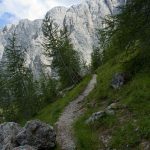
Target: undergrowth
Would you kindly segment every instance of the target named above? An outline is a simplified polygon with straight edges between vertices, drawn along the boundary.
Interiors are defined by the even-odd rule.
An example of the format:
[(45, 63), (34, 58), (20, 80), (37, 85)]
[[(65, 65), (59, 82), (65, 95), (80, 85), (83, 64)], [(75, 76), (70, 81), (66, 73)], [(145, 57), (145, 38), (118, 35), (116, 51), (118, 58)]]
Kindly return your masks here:
[(57, 120), (64, 109), (69, 103), (70, 102), (76, 98), (79, 94), (83, 92), (83, 91), (87, 85), (91, 78), (91, 76), (87, 76), (85, 79), (72, 90), (67, 93), (63, 98), (61, 98), (50, 104), (41, 111), (38, 114), (35, 118), (36, 119), (38, 119), (47, 123), (51, 123), (49, 124), (54, 125), (54, 122), (55, 124)]
[[(98, 75), (97, 80), (98, 82), (96, 87), (90, 94), (86, 99), (84, 104), (87, 109), (84, 115), (77, 120), (74, 125), (75, 135), (78, 148), (80, 150), (84, 149), (89, 150), (94, 150), (102, 148), (102, 149), (106, 148), (102, 142), (101, 137), (104, 136), (109, 135), (111, 138), (107, 145), (111, 149), (123, 150), (130, 149), (140, 149), (140, 145), (142, 141), (150, 141), (150, 92), (149, 94), (150, 88), (150, 72), (146, 67), (133, 74), (130, 75), (130, 80), (123, 86), (119, 90), (114, 90), (111, 86), (111, 81), (114, 74), (121, 72), (126, 72), (130, 73), (128, 69), (124, 66), (124, 62), (131, 59), (135, 57), (135, 55), (129, 55), (121, 54), (110, 60), (105, 64), (98, 69), (97, 72)], [(87, 125), (85, 122), (90, 116), (93, 112), (100, 111), (107, 107), (107, 106), (115, 101), (126, 108), (117, 110), (114, 116), (108, 116), (95, 122), (91, 125)]]

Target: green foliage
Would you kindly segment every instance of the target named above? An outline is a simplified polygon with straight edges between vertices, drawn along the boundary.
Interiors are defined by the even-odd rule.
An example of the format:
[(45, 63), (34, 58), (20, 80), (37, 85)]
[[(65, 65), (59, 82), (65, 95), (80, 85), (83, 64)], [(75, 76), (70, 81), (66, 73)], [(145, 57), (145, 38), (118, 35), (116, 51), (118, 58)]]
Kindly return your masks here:
[(130, 0), (132, 1), (128, 1), (126, 5), (120, 8), (122, 12), (114, 16), (106, 18), (105, 21), (105, 28), (100, 30), (100, 42), (101, 46), (104, 51), (104, 60), (106, 61), (119, 54), (124, 51), (128, 53), (133, 53), (133, 52), (138, 50), (139, 52), (139, 56), (138, 56), (129, 62), (124, 62), (128, 64), (126, 66), (131, 72), (132, 73), (143, 68), (144, 64), (148, 64), (149, 63), (148, 58), (149, 60), (149, 42), (150, 28), (149, 24), (150, 20), (149, 10), (150, 6), (150, 2), (146, 0)]
[(38, 83), (40, 87), (41, 95), (42, 102), (45, 104), (48, 104), (54, 101), (56, 98), (58, 94), (56, 93), (58, 92), (57, 87), (57, 82), (56, 80), (49, 77), (41, 77), (39, 81), (38, 82), (40, 83)]
[(1, 99), (2, 104), (1, 108), (3, 109), (3, 114), (6, 120), (9, 121), (17, 120), (22, 117), (27, 118), (30, 116), (32, 116), (35, 112), (36, 105), (35, 105), (34, 101), (36, 98), (34, 87), (34, 83), (32, 75), (32, 73), (29, 69), (24, 66), (25, 62), (25, 49), (18, 45), (17, 37), (14, 31), (11, 38), (10, 36), (9, 42), (5, 48), (5, 60), (1, 63), (4, 65), (2, 75), (3, 76), (2, 81), (3, 92)]
[(150, 96), (149, 92), (150, 86), (150, 77), (149, 79), (150, 73), (143, 70), (143, 71), (136, 75), (130, 84), (126, 87), (125, 86), (125, 91), (121, 91), (123, 98), (124, 96), (124, 100), (123, 102), (128, 105), (130, 109), (134, 111), (134, 112), (137, 116), (141, 116), (142, 117), (144, 115), (150, 114), (150, 100), (149, 102)]
[(29, 68), (25, 67), (26, 50), (22, 47), (18, 45), (17, 36), (14, 32), (10, 38), (8, 43), (6, 47), (5, 46), (4, 57), (5, 57), (1, 63), (0, 82), (0, 103), (1, 115), (3, 119), (2, 121), (16, 121), (21, 122), (25, 120), (27, 120), (36, 115), (39, 110), (41, 109), (47, 104), (53, 101), (54, 101), (57, 96), (56, 84), (55, 80), (52, 79), (41, 75), (41, 81), (40, 79), (36, 80), (33, 76), (32, 72)]
[(146, 117), (141, 117), (137, 122), (137, 124), (139, 128), (138, 127), (138, 132), (140, 135), (140, 136), (145, 138), (146, 139), (150, 139), (150, 117), (148, 116), (144, 116)]
[(73, 46), (70, 41), (68, 32), (66, 27), (63, 28), (63, 30), (59, 30), (59, 27), (55, 24), (54, 24), (52, 19), (50, 18), (48, 14), (44, 17), (46, 18), (43, 20), (42, 30), (44, 35), (44, 39), (43, 46), (45, 50), (45, 54), (50, 58), (52, 58), (52, 63), (51, 67), (54, 72), (60, 77), (60, 80), (62, 88), (71, 86), (71, 85), (79, 83), (79, 82), (81, 79), (81, 74), (80, 76), (81, 70), (81, 60), (79, 56), (78, 52), (73, 49)]
[(92, 71), (96, 71), (94, 70), (98, 69), (99, 66), (102, 65), (102, 53), (98, 47), (96, 48), (94, 48), (92, 53), (91, 54), (91, 67)]
[(150, 60), (149, 62), (150, 55), (149, 51), (143, 49), (143, 50), (139, 52), (139, 50), (136, 55), (133, 59), (129, 59), (131, 60), (125, 62), (124, 64), (124, 68), (133, 75), (134, 75), (142, 70), (148, 71), (150, 67)]
[(117, 120), (118, 121), (116, 116), (112, 116), (114, 115), (110, 116), (107, 116), (103, 118), (95, 123), (95, 127), (97, 127), (97, 128), (101, 126), (105, 126), (105, 128), (109, 128), (108, 129), (112, 127), (116, 124), (117, 124)]
[[(60, 81), (62, 85), (62, 87), (66, 87), (70, 86), (74, 84), (77, 84), (81, 79), (80, 73), (81, 69), (80, 71), (80, 58), (78, 52), (73, 49), (73, 45), (71, 43), (70, 45), (70, 40), (68, 36), (66, 36), (64, 40), (64, 44), (63, 45), (59, 51), (61, 53), (57, 56), (56, 60), (54, 57), (52, 64), (52, 68), (57, 68), (58, 73), (60, 77)], [(59, 60), (61, 61), (58, 61)]]
[[(150, 139), (149, 124), (150, 126), (149, 117), (150, 111), (149, 78), (150, 74), (149, 73), (149, 37), (150, 33), (149, 18), (150, 2), (146, 0), (132, 0), (128, 2), (126, 6), (122, 7), (122, 13), (116, 15), (105, 20), (105, 28), (100, 31), (100, 49), (104, 50), (103, 55), (104, 56), (103, 60), (106, 64), (102, 64), (97, 71), (98, 76), (97, 80), (98, 80), (96, 88), (92, 91), (88, 97), (86, 98), (84, 106), (87, 110), (84, 115), (77, 120), (74, 125), (74, 131), (77, 143), (77, 149), (84, 149), (95, 150), (100, 148), (105, 149), (105, 148), (100, 139), (104, 132), (113, 137), (112, 138), (108, 145), (110, 149), (137, 149), (141, 141)], [(115, 116), (107, 116), (90, 125), (85, 124), (86, 119), (94, 112), (102, 110), (116, 100), (121, 106), (127, 106), (117, 110)], [(51, 121), (53, 124), (57, 119), (63, 109), (67, 104), (67, 100), (62, 100), (61, 102), (57, 102), (52, 106), (52, 105), (44, 109), (41, 113), (38, 118), (47, 122)], [(115, 90), (110, 86), (113, 75), (119, 72), (127, 72), (131, 73), (130, 81), (123, 86), (118, 90)], [(96, 69), (99, 64), (97, 60), (100, 60), (93, 51), (93, 63)], [(49, 114), (52, 114), (51, 118)]]
[(87, 77), (72, 90), (66, 94), (63, 98), (59, 99), (54, 102), (50, 104), (41, 111), (39, 112), (37, 116), (35, 116), (36, 119), (40, 119), (42, 121), (49, 123), (53, 125), (55, 122), (56, 124), (56, 122), (59, 117), (61, 113), (64, 109), (69, 103), (70, 102), (76, 98), (81, 92), (82, 94), (82, 92), (87, 85), (87, 84), (91, 78), (89, 75), (88, 77)]
[(135, 123), (131, 121), (130, 121), (127, 123), (121, 126), (114, 131), (110, 145), (111, 148), (124, 149), (131, 147), (138, 147), (138, 144), (144, 139), (149, 139), (150, 137), (150, 126), (149, 128), (150, 122), (150, 118), (149, 118), (145, 117), (147, 118), (142, 118), (136, 121), (138, 122)]
[(76, 141), (77, 149), (82, 150), (95, 150), (99, 149), (100, 144), (98, 138), (96, 131), (95, 133), (93, 127), (91, 126), (87, 126), (85, 123), (85, 115), (84, 117), (80, 117), (76, 123), (75, 122), (74, 127), (75, 132), (74, 134), (77, 139)]
[[(120, 65), (114, 65), (114, 63), (115, 62), (111, 61), (101, 66), (97, 71), (98, 76), (97, 79), (97, 84), (96, 88), (92, 91), (86, 99), (85, 102), (84, 107), (87, 107), (87, 110), (85, 114), (75, 122), (74, 129), (75, 136), (77, 140), (77, 145), (78, 149), (87, 149), (96, 150), (100, 148), (103, 148), (101, 141), (99, 139), (100, 133), (105, 129), (105, 130), (113, 127), (113, 125), (115, 125), (117, 121), (117, 118), (112, 116), (104, 118), (90, 125), (86, 125), (85, 123), (87, 118), (88, 119), (89, 118), (91, 114), (102, 109), (104, 109), (102, 104), (100, 103), (105, 102), (107, 103), (105, 104), (109, 104), (108, 91), (111, 90), (110, 86), (111, 78), (114, 72), (120, 71), (121, 69)], [(89, 104), (94, 103), (97, 105), (94, 107)], [(113, 95), (115, 96), (115, 94), (113, 91)], [(102, 126), (102, 131), (100, 129)]]
[[(104, 50), (103, 55), (104, 56), (103, 60), (106, 64), (102, 64), (97, 60), (101, 60), (98, 49), (92, 53), (92, 62), (93, 70), (97, 69), (97, 83), (96, 87), (84, 101), (87, 112), (77, 120), (74, 125), (74, 132), (77, 144), (77, 149), (83, 150), (87, 149), (88, 150), (105, 149), (105, 148), (100, 138), (105, 132), (112, 137), (108, 144), (108, 148), (121, 150), (128, 149), (138, 149), (139, 144), (144, 140), (149, 141), (150, 137), (150, 96), (149, 92), (150, 86), (150, 71), (149, 69), (150, 65), (149, 60), (150, 52), (149, 54), (150, 16), (150, 1), (146, 0), (132, 0), (126, 3), (128, 4), (122, 8), (122, 13), (116, 15), (105, 20), (106, 25), (104, 29), (100, 30), (100, 49)], [(78, 81), (76, 76), (80, 76), (80, 65), (77, 54), (73, 49), (65, 27), (63, 31), (59, 31), (58, 26), (53, 24), (52, 20), (46, 16), (43, 23), (43, 31), (45, 38), (44, 44), (46, 55), (54, 58), (52, 64), (53, 69), (59, 74), (62, 87), (65, 87), (74, 84)], [(90, 77), (85, 78), (79, 85), (69, 92), (62, 98), (50, 104), (41, 111), (39, 113), (35, 118), (44, 121), (53, 125), (55, 123), (66, 106), (82, 92), (90, 79)], [(93, 112), (103, 110), (110, 104), (117, 101), (122, 107), (121, 109), (115, 110), (115, 116), (107, 116), (90, 125), (85, 124), (85, 122)], [(42, 89), (40, 102), (43, 101), (50, 102), (57, 92), (55, 90), (55, 85), (52, 80), (49, 80), (47, 84), (44, 79), (41, 84)], [(119, 72), (127, 72), (131, 73), (130, 81), (117, 90), (115, 90), (110, 86), (113, 75)], [(15, 103), (9, 109), (10, 100), (11, 96), (7, 93), (8, 98), (4, 106), (7, 108), (1, 111), (6, 111), (7, 117), (13, 118), (12, 117), (18, 110)], [(4, 82), (3, 77), (0, 76), (0, 83)], [(5, 95), (2, 89), (0, 95)], [(100, 64), (101, 65), (98, 69), (97, 68)], [(16, 87), (18, 87), (19, 83)], [(32, 92), (32, 85), (31, 90)]]
[(135, 146), (138, 142), (139, 144), (139, 138), (140, 138), (133, 125), (130, 121), (129, 123), (127, 123), (119, 128), (119, 129), (116, 130), (112, 138), (111, 148), (112, 146), (112, 148), (123, 149), (127, 149), (129, 147)]
[[(92, 109), (90, 109), (83, 115), (85, 116), (80, 117), (74, 124), (74, 133), (77, 140), (77, 149), (81, 150), (83, 149), (92, 150), (96, 150), (100, 148), (102, 148), (102, 144), (100, 140), (99, 139), (99, 133), (103, 132), (103, 130), (104, 130), (108, 129), (112, 127), (116, 124), (117, 124), (117, 118), (114, 116), (108, 116), (101, 118), (103, 119), (98, 120), (95, 122), (91, 124), (87, 125), (85, 122), (86, 120), (90, 115), (92, 111)], [(102, 131), (101, 131), (100, 127), (102, 127)]]
[[(83, 115), (82, 119), (78, 119), (75, 125), (74, 129), (75, 135), (77, 139), (77, 142), (79, 149), (84, 145), (88, 145), (88, 149), (93, 149), (93, 145), (95, 145), (95, 149), (97, 149), (95, 142), (101, 135), (104, 131), (110, 135), (112, 135), (112, 141), (110, 141), (109, 146), (110, 148), (119, 149), (131, 149), (138, 146), (140, 141), (144, 139), (149, 139), (150, 137), (149, 130), (150, 120), (149, 116), (150, 112), (150, 96), (149, 92), (150, 86), (149, 88), (150, 82), (150, 73), (146, 66), (144, 69), (139, 71), (134, 74), (129, 82), (118, 90), (113, 90), (110, 86), (113, 75), (118, 72), (122, 72), (126, 71), (123, 63), (117, 63), (119, 62), (128, 60), (132, 59), (138, 55), (132, 53), (127, 56), (125, 53), (123, 53), (113, 58), (103, 65), (97, 70), (98, 77), (97, 78), (97, 84), (96, 88), (92, 91), (88, 97), (87, 97), (84, 105), (87, 109), (86, 113)], [(116, 99), (122, 105), (124, 105), (128, 108), (116, 110), (115, 116), (107, 116), (92, 124), (90, 127), (85, 124), (86, 119), (94, 112), (102, 110), (106, 108), (110, 104), (115, 101)], [(105, 148), (99, 139), (100, 147)], [(94, 140), (90, 139), (93, 135), (95, 136)], [(118, 120), (124, 120), (122, 123)], [(84, 136), (89, 137), (84, 139)], [(84, 134), (86, 135), (81, 135), (81, 133)], [(82, 131), (83, 129), (84, 133)], [(94, 103), (94, 108), (93, 106)]]

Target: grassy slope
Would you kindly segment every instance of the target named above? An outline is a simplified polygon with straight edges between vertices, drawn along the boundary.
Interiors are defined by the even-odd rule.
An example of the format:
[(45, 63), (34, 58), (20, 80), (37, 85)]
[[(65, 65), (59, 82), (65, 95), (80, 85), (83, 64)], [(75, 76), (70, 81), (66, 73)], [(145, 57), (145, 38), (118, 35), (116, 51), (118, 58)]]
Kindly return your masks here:
[[(149, 94), (150, 88), (150, 71), (147, 69), (141, 71), (132, 76), (131, 80), (119, 90), (115, 90), (110, 87), (111, 80), (113, 75), (118, 72), (124, 71), (121, 61), (127, 59), (134, 56), (127, 57), (123, 55), (121, 55), (114, 58), (104, 65), (98, 69), (97, 73), (98, 75), (98, 82), (97, 86), (89, 96), (85, 102), (85, 106), (87, 107), (87, 112), (82, 116), (78, 119), (74, 125), (75, 135), (77, 140), (78, 150), (96, 150), (100, 148), (104, 149), (104, 145), (100, 139), (101, 136), (107, 137), (110, 135), (112, 138), (108, 144), (109, 148), (113, 149), (114, 148), (118, 150), (135, 149), (137, 150), (142, 148), (140, 144), (143, 141), (150, 141), (150, 92)], [(114, 116), (109, 116), (102, 119), (98, 121), (91, 125), (85, 125), (85, 121), (93, 112), (101, 110), (116, 100), (122, 105), (126, 105), (128, 108), (118, 110)]]
[(39, 113), (35, 118), (36, 119), (38, 119), (47, 123), (51, 123), (49, 124), (54, 125), (59, 117), (61, 113), (64, 109), (69, 103), (69, 102), (73, 100), (84, 90), (88, 83), (91, 78), (91, 76), (87, 76), (83, 81), (72, 90), (67, 93), (64, 97), (50, 104), (41, 111)]

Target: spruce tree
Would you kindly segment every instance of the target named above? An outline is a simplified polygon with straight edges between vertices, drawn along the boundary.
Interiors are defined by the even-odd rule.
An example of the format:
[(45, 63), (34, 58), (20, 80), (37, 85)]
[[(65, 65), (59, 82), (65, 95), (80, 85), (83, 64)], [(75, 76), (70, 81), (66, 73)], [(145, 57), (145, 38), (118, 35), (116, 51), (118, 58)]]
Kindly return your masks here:
[(128, 62), (124, 62), (125, 67), (128, 67), (125, 69), (129, 70), (133, 74), (147, 66), (148, 66), (149, 62), (150, 53), (147, 51), (149, 51), (150, 35), (150, 25), (149, 27), (150, 21), (150, 1), (146, 0), (128, 0), (126, 4), (120, 8), (120, 13), (105, 19), (105, 28), (100, 30), (100, 41), (104, 51), (104, 57), (105, 61), (112, 58), (119, 54), (125, 51), (127, 55), (132, 53), (136, 55), (136, 57), (135, 57)]
[(80, 76), (81, 68), (81, 61), (78, 52), (74, 50), (73, 46), (70, 41), (68, 31), (67, 33), (67, 28), (64, 26), (62, 30), (59, 29), (59, 25), (58, 27), (54, 22), (53, 19), (50, 18), (48, 14), (47, 14), (44, 19), (43, 22), (42, 30), (44, 35), (44, 40), (43, 45), (47, 56), (52, 58), (52, 63), (51, 67), (58, 75), (59, 76), (62, 87), (65, 87), (70, 86), (74, 84), (77, 84), (81, 79), (81, 74)]
[(91, 54), (91, 68), (93, 72), (101, 65), (102, 65), (102, 53), (100, 49), (101, 48), (95, 47), (94, 46), (93, 51)]
[(53, 102), (56, 98), (58, 94), (57, 91), (57, 86), (56, 82), (57, 83), (55, 79), (53, 79), (50, 77), (41, 76), (40, 80), (39, 81), (40, 91), (41, 95), (42, 105), (45, 106), (45, 105), (51, 103), (49, 102)]
[[(4, 66), (5, 77), (7, 80), (8, 81), (5, 86), (6, 90), (8, 90), (9, 95), (6, 100), (7, 100), (7, 104), (9, 107), (9, 108), (5, 110), (6, 119), (9, 120), (17, 120), (21, 118), (22, 117), (27, 118), (31, 117), (32, 114), (33, 116), (35, 105), (36, 107), (34, 100), (36, 100), (36, 95), (34, 89), (34, 85), (33, 76), (31, 71), (29, 68), (25, 67), (25, 60), (26, 52), (24, 48), (19, 45), (17, 40), (17, 36), (15, 32), (13, 32), (11, 36), (8, 40), (8, 42), (5, 48), (5, 59)], [(9, 96), (9, 101), (8, 99)], [(10, 114), (12, 115), (7, 115)]]

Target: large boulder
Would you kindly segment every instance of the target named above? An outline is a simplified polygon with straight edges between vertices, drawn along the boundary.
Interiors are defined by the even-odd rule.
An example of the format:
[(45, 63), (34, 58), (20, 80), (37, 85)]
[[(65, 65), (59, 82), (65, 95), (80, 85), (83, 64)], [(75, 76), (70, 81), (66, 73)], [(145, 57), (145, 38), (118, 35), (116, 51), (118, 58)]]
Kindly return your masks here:
[(24, 145), (26, 146), (20, 146), (13, 149), (14, 150), (37, 150), (37, 149), (28, 145)]
[(111, 83), (111, 87), (115, 88), (113, 89), (118, 89), (122, 87), (120, 86), (122, 86), (128, 81), (129, 77), (127, 73), (116, 73), (113, 77)]
[(0, 150), (11, 150), (15, 147), (18, 146), (16, 140), (16, 135), (20, 132), (22, 128), (17, 123), (9, 122), (8, 123), (4, 123), (0, 125)]
[(18, 135), (17, 136), (17, 140), (18, 144), (22, 146), (27, 145), (29, 145), (37, 148), (38, 149), (48, 150), (54, 147), (55, 147), (56, 137), (55, 131), (54, 131), (53, 127), (49, 125), (37, 120), (34, 120), (32, 121), (27, 122), (25, 126), (21, 132), (20, 131)]

